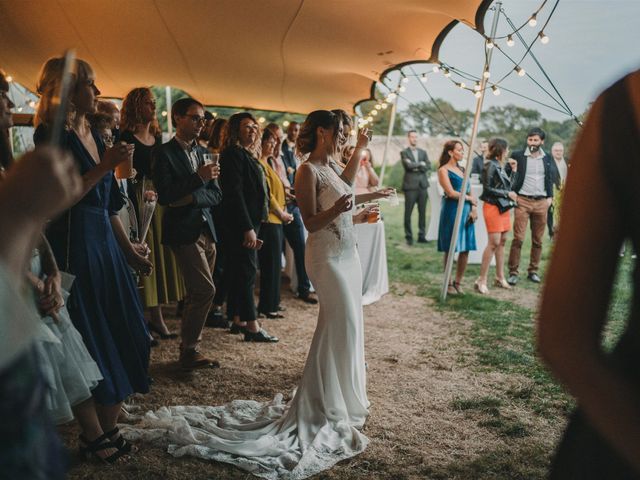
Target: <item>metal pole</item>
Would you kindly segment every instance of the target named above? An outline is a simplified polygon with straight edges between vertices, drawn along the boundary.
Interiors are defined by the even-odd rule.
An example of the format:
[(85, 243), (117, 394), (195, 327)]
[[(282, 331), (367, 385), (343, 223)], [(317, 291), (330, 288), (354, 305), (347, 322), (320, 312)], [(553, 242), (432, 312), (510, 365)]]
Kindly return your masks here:
[[(476, 109), (472, 129), (471, 137), (467, 154), (467, 160), (461, 192), (458, 202), (456, 214), (448, 255), (441, 294), (441, 301), (446, 300), (448, 286), (451, 276), (455, 252), (455, 248), (457, 243), (463, 209), (464, 209), (465, 198), (469, 180), (471, 169), (473, 146), (476, 140), (477, 132), (486, 88), (487, 80), (483, 74), (481, 82), (481, 93), (477, 100)], [(495, 38), (502, 2), (498, 0), (493, 8), (495, 13), (493, 19), (490, 36), (492, 40)], [(493, 49), (488, 49), (485, 63), (483, 73), (489, 71)]]
[[(380, 186), (385, 185), (383, 183), (387, 161), (387, 157), (393, 132), (394, 127), (397, 108), (397, 104), (399, 96), (397, 94), (391, 106), (390, 119), (388, 132), (386, 140), (385, 147), (383, 155), (381, 171), (379, 181)], [(397, 91), (401, 84), (402, 76), (400, 76), (396, 90)]]
[(171, 95), (171, 87), (166, 85), (165, 90), (166, 103), (167, 115), (167, 131), (169, 136), (171, 136), (173, 130), (172, 121), (171, 108), (172, 104)]

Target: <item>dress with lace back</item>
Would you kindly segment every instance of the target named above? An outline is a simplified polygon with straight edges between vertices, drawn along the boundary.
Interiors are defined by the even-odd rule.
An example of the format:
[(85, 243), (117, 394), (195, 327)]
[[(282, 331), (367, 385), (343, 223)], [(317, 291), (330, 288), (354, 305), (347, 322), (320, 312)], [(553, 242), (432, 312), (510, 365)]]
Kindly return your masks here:
[[(362, 283), (360, 262), (357, 252), (351, 210), (341, 214), (326, 227), (309, 235), (305, 257), (305, 266), (319, 298), (319, 317), (301, 380), (291, 401), (285, 404), (280, 393), (272, 401), (264, 403), (248, 400), (237, 400), (223, 406), (214, 407), (192, 406), (164, 407), (154, 412), (148, 412), (136, 427), (123, 426), (123, 432), (129, 440), (143, 440), (168, 447), (168, 452), (177, 457), (189, 455), (233, 464), (259, 477), (270, 479), (303, 479), (325, 470), (340, 461), (361, 453), (370, 441), (360, 431), (368, 415), (364, 350), (363, 315), (361, 300)], [(323, 211), (331, 207), (339, 197), (352, 191), (330, 166), (309, 164), (317, 179), (317, 211)]]

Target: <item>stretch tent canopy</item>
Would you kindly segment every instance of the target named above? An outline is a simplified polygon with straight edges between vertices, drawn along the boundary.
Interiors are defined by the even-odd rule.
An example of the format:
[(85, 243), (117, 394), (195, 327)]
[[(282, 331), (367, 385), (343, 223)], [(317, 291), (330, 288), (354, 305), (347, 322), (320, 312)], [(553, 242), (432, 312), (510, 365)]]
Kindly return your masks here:
[(33, 89), (40, 68), (45, 60), (71, 47), (94, 67), (98, 86), (105, 97), (123, 97), (131, 88), (148, 85), (170, 85), (184, 90), (207, 105), (230, 106), (305, 113), (318, 108), (343, 108), (349, 111), (360, 101), (370, 98), (374, 83), (386, 71), (405, 63), (436, 60), (439, 46), (450, 29), (459, 21), (482, 32), (483, 17), (492, 0), (56, 0), (0, 0), (0, 66), (18, 82)]

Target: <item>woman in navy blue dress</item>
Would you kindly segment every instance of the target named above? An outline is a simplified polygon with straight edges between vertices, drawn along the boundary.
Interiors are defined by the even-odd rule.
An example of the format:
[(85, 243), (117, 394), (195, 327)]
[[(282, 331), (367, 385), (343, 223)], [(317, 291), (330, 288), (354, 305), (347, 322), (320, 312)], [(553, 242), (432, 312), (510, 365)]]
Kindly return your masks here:
[[(457, 165), (463, 158), (464, 150), (462, 144), (456, 140), (452, 140), (445, 143), (439, 162), (438, 177), (439, 183), (444, 191), (439, 224), (438, 243), (438, 251), (445, 252), (444, 263), (446, 264), (454, 225), (458, 202), (461, 193), (464, 175), (464, 171)], [(476, 250), (476, 245), (474, 223), (477, 218), (477, 200), (470, 193), (470, 184), (468, 184), (465, 199), (455, 250), (458, 255), (455, 280), (449, 284), (448, 294), (458, 294), (463, 293), (461, 286), (462, 281), (467, 264), (469, 251)]]
[[(98, 90), (94, 83), (94, 72), (86, 62), (78, 60), (75, 81), (71, 91), (71, 107), (67, 126), (62, 139), (62, 146), (72, 154), (83, 176), (85, 194), (77, 204), (50, 225), (47, 234), (60, 268), (76, 276), (68, 303), (68, 309), (71, 319), (104, 377), (93, 391), (97, 412), (105, 437), (99, 442), (81, 437), (85, 452), (96, 454), (106, 442), (128, 452), (131, 448), (118, 433), (116, 423), (122, 403), (130, 394), (148, 392), (149, 335), (144, 322), (143, 312), (136, 285), (128, 266), (149, 274), (153, 265), (143, 256), (147, 246), (131, 244), (117, 214), (123, 203), (112, 169), (128, 157), (131, 147), (121, 143), (108, 150), (96, 132), (92, 131), (85, 116), (96, 111)], [(61, 77), (63, 59), (50, 59), (43, 67), (38, 84), (38, 92), (41, 96), (36, 121), (38, 125), (34, 137), (37, 143), (47, 140), (47, 125), (51, 121), (53, 96)]]

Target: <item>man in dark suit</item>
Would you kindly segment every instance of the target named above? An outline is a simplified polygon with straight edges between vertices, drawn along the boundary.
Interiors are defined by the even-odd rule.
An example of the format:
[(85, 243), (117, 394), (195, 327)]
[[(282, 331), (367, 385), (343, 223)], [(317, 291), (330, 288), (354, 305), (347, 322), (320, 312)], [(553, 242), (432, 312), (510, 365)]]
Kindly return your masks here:
[(405, 236), (408, 245), (413, 245), (413, 239), (411, 221), (412, 212), (416, 202), (418, 205), (418, 243), (427, 243), (425, 234), (426, 220), (426, 209), (428, 189), (428, 175), (430, 168), (430, 163), (426, 151), (417, 147), (418, 136), (416, 130), (410, 130), (408, 134), (409, 147), (401, 151), (401, 160), (405, 171), (402, 188), (405, 196), (404, 224)]
[(482, 141), (480, 145), (480, 154), (473, 158), (471, 174), (475, 174), (482, 175), (483, 170), (485, 161), (485, 157), (488, 151), (488, 141)]
[(197, 138), (205, 122), (203, 104), (191, 98), (183, 98), (173, 104), (171, 114), (177, 133), (172, 140), (155, 149), (151, 169), (152, 177), (157, 190), (159, 204), (167, 206), (162, 219), (162, 243), (172, 248), (184, 278), (186, 290), (181, 330), (180, 363), (183, 368), (188, 369), (219, 365), (197, 351), (204, 325), (211, 307), (215, 292), (212, 276), (216, 252), (215, 245), (216, 235), (210, 208), (221, 202), (222, 192), (216, 180), (219, 174), (219, 166), (215, 164), (204, 165), (204, 154), (208, 151), (197, 144)]
[(223, 215), (225, 246), (225, 253), (228, 290), (227, 304), (229, 317), (233, 319), (231, 333), (244, 333), (244, 341), (261, 342), (277, 342), (278, 338), (269, 335), (258, 323), (254, 295), (254, 291), (257, 268), (256, 250), (261, 247), (262, 241), (257, 238), (261, 224), (268, 219), (269, 194), (264, 171), (253, 153), (258, 142), (258, 124), (250, 113), (242, 112), (231, 116), (227, 125), (227, 133), (220, 158), (223, 196)]
[[(542, 249), (542, 243), (547, 222), (547, 214), (553, 198), (553, 182), (558, 174), (553, 158), (542, 150), (546, 133), (541, 128), (532, 128), (527, 135), (527, 149), (513, 152), (511, 156), (518, 163), (517, 176), (512, 188), (518, 194), (517, 203), (514, 213), (514, 236), (511, 245), (508, 263), (509, 272), (508, 283), (514, 285), (518, 282), (521, 251), (522, 244), (526, 235), (527, 226), (531, 221), (532, 243), (527, 278), (535, 283), (541, 282), (538, 272)], [(505, 171), (510, 172), (511, 168), (507, 166)]]
[[(296, 274), (298, 283), (297, 288), (297, 298), (309, 304), (316, 304), (317, 300), (314, 296), (310, 294), (311, 284), (307, 274), (304, 261), (305, 253), (305, 239), (304, 226), (301, 215), (294, 196), (287, 195), (287, 212), (294, 216), (294, 220), (283, 226), (284, 235), (293, 252)], [(295, 158), (295, 145), (300, 129), (300, 125), (296, 122), (291, 122), (287, 128), (287, 134), (282, 143), (282, 159), (286, 170), (287, 178), (291, 188), (294, 188), (295, 175), (297, 168), (297, 162)]]

